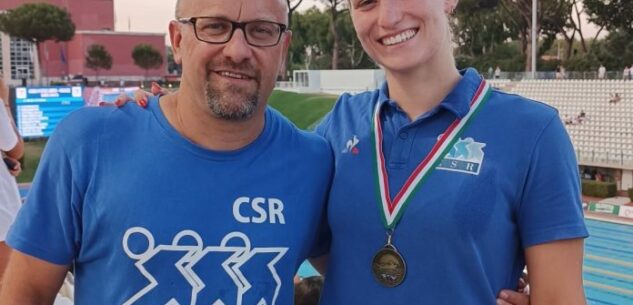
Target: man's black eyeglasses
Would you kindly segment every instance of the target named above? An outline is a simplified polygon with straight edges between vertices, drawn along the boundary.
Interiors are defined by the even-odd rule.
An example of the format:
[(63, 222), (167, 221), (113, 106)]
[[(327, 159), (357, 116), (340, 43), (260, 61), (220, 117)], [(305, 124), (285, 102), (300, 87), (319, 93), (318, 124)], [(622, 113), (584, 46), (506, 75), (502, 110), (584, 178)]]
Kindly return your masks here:
[(258, 20), (246, 22), (237, 22), (217, 17), (194, 17), (190, 18), (183, 18), (177, 19), (178, 22), (185, 23), (189, 23), (193, 25), (195, 35), (198, 40), (213, 44), (222, 44), (228, 42), (232, 37), (236, 29), (242, 29), (248, 44), (252, 46), (261, 47), (271, 47), (278, 44), (282, 35), (287, 29), (286, 25), (269, 21)]

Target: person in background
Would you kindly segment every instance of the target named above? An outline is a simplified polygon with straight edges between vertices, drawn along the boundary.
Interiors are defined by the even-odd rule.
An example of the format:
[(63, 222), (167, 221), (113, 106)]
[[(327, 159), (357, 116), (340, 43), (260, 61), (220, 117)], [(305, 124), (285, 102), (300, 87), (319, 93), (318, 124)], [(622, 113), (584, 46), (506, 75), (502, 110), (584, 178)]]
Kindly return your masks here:
[(18, 132), (13, 118), (9, 101), (9, 88), (5, 83), (1, 74), (0, 75), (0, 116), (0, 149), (4, 162), (0, 166), (0, 278), (1, 280), (10, 254), (10, 248), (6, 245), (5, 241), (9, 228), (13, 222), (21, 204), (21, 200), (15, 178), (21, 173), (21, 165), (18, 160), (23, 157), (24, 149), (24, 143)]
[(601, 64), (598, 69), (598, 79), (605, 79), (606, 75), (606, 68), (605, 66)]
[(620, 102), (622, 98), (618, 92), (615, 93), (610, 95), (609, 102), (609, 104), (616, 104)]

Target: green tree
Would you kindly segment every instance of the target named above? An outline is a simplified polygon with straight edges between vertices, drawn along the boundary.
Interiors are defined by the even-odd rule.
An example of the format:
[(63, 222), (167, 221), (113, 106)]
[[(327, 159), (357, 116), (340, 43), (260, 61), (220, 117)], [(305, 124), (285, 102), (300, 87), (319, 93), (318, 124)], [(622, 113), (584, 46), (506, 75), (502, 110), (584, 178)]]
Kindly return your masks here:
[[(13, 9), (0, 13), (0, 31), (6, 33), (11, 36), (28, 40), (34, 42), (39, 51), (39, 46), (42, 42), (50, 40), (61, 41), (68, 41), (73, 38), (75, 31), (75, 27), (70, 15), (66, 10), (50, 4), (44, 3), (36, 3), (32, 4), (25, 4)], [(38, 51), (38, 62), (41, 67), (41, 59)]]
[[(541, 38), (541, 42), (536, 54), (538, 56), (550, 48), (555, 39), (557, 34), (563, 31), (570, 15), (573, 0), (550, 0), (544, 1), (542, 0), (538, 2), (537, 13), (537, 22), (536, 26), (537, 38)], [(513, 31), (519, 34), (517, 38), (521, 43), (521, 50), (525, 57), (525, 71), (530, 70), (532, 49), (531, 41), (532, 36), (531, 32), (532, 26), (532, 0), (500, 0), (499, 3), (504, 12), (506, 22), (505, 25)]]
[(301, 13), (294, 14), (293, 23), (293, 41), (290, 50), (292, 60), (290, 65), (291, 69), (332, 69), (334, 42), (338, 39), (336, 66), (340, 69), (372, 69), (378, 67), (364, 51), (354, 29), (349, 10), (345, 9), (338, 13), (335, 26), (337, 38), (333, 37), (330, 26), (331, 18), (331, 13), (328, 9), (321, 10), (315, 6)]
[(624, 66), (630, 66), (633, 62), (633, 34), (627, 30), (619, 29), (610, 31), (607, 37), (597, 42), (592, 46), (591, 51), (595, 56), (599, 64), (593, 68), (597, 69), (598, 65), (603, 64), (608, 70), (615, 71), (621, 71)]
[(133, 59), (135, 64), (141, 68), (145, 70), (145, 78), (146, 80), (150, 69), (155, 69), (160, 67), (163, 62), (163, 58), (161, 54), (158, 50), (154, 49), (152, 45), (146, 44), (139, 44), (133, 49), (132, 54)]
[[(288, 16), (287, 14), (289, 28), (294, 32), (294, 28), (293, 15), (295, 15), (295, 12), (299, 6), (304, 0), (286, 0), (288, 8)], [(289, 72), (294, 60), (293, 56), (296, 55), (291, 51), (289, 51), (287, 57), (287, 61), (286, 68)], [(300, 38), (296, 36), (293, 36), (293, 44), (297, 44), (294, 42)], [(285, 80), (287, 75), (280, 76)]]
[(589, 17), (588, 20), (593, 23), (610, 31), (622, 29), (633, 33), (633, 1), (629, 0), (584, 0), (583, 2)]
[(96, 74), (97, 80), (99, 79), (99, 71), (102, 69), (106, 70), (110, 70), (112, 66), (112, 56), (103, 45), (97, 44), (93, 44), (88, 48), (87, 53), (85, 60), (85, 66), (90, 69), (94, 70)]
[(340, 47), (339, 68), (348, 69), (375, 69), (377, 66), (364, 50), (358, 38), (353, 25), (349, 10), (341, 11), (341, 15), (338, 19), (336, 27), (340, 38)]
[(335, 70), (338, 69), (338, 62), (340, 53), (341, 43), (341, 38), (338, 31), (336, 27), (337, 24), (342, 11), (346, 10), (347, 0), (320, 0), (326, 5), (326, 9), (329, 13), (329, 26), (330, 34), (332, 38), (331, 61), (331, 69)]
[(572, 56), (564, 62), (564, 65), (568, 71), (595, 71), (599, 68), (600, 63), (592, 47), (587, 54), (572, 54)]
[(331, 67), (331, 43), (329, 37), (329, 18), (327, 14), (314, 6), (304, 12), (294, 16), (292, 25), (293, 31), (293, 41), (290, 47), (291, 58), (290, 65), (290, 69), (326, 69)]
[(470, 56), (479, 56), (493, 52), (497, 46), (504, 43), (508, 38), (517, 36), (511, 32), (510, 29), (504, 26), (505, 22), (502, 10), (494, 9), (495, 3), (476, 0), (466, 0), (460, 2), (454, 14), (453, 22), (453, 32), (455, 36), (455, 40), (458, 44), (457, 55)]
[[(565, 40), (566, 44), (565, 54), (563, 58), (564, 60), (568, 60), (571, 56), (574, 51), (574, 46), (577, 40), (576, 37), (577, 34), (580, 42), (581, 50), (584, 54), (588, 52), (587, 41), (582, 30), (582, 26), (580, 21), (585, 14), (585, 10), (584, 6), (581, 6), (583, 0), (571, 0), (570, 5), (571, 7), (568, 11), (569, 14), (564, 29), (561, 33)], [(599, 34), (601, 30), (599, 30), (598, 33)]]
[(294, 24), (292, 22), (292, 18), (295, 12), (298, 7), (304, 0), (286, 0), (288, 7), (288, 24), (290, 25)]

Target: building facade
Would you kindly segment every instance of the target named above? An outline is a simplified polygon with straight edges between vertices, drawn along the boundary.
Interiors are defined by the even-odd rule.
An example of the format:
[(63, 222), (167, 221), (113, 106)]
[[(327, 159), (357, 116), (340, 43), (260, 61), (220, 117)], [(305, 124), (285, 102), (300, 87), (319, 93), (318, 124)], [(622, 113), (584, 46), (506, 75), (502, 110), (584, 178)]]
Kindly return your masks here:
[[(48, 41), (41, 44), (37, 49), (31, 42), (10, 37), (4, 33), (0, 33), (0, 70), (4, 76), (5, 80), (12, 84), (18, 84), (23, 79), (28, 79), (36, 83), (47, 83), (78, 75), (82, 75), (96, 81), (97, 72), (85, 67), (87, 49), (94, 44), (102, 44), (112, 56), (113, 60), (112, 70), (102, 70), (98, 72), (100, 80), (143, 80), (147, 74), (148, 79), (160, 79), (166, 75), (166, 55), (165, 34), (122, 32), (114, 32), (114, 5), (113, 0), (1, 0), (0, 5), (0, 11), (12, 9), (27, 3), (46, 2), (66, 9), (71, 15), (76, 27), (76, 34), (70, 42), (58, 42)], [(131, 55), (134, 47), (141, 43), (150, 44), (163, 55), (163, 65), (159, 68), (146, 71), (135, 65)]]

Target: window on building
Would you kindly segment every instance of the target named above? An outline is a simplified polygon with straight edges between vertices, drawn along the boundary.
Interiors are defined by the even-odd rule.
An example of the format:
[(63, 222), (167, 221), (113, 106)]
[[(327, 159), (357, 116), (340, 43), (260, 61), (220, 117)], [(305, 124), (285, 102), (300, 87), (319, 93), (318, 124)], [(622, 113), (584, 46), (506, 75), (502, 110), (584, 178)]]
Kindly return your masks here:
[(35, 44), (26, 40), (11, 37), (10, 42), (10, 63), (11, 79), (22, 79), (24, 78), (31, 79), (35, 78), (34, 66), (35, 48)]

